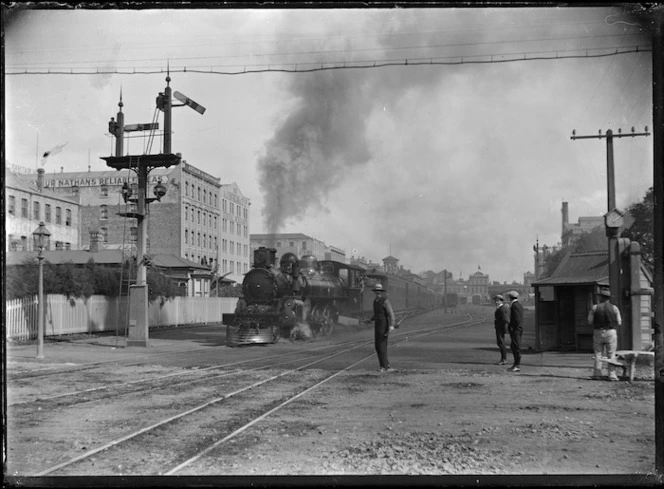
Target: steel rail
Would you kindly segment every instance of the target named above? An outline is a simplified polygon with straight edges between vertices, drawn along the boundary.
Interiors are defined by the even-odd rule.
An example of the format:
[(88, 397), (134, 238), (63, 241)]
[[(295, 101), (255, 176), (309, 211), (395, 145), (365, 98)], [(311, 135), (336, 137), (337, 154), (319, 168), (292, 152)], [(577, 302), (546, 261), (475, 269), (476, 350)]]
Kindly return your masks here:
[[(44, 476), (81, 461), (155, 429), (192, 414), (237, 395), (314, 365), (365, 346), (373, 345), (373, 340), (362, 342), (358, 344), (301, 366), (253, 383), (229, 393), (157, 422), (109, 442), (100, 447), (86, 452), (78, 456), (48, 468), (36, 474), (37, 477)], [(472, 315), (463, 321), (445, 326), (444, 331), (486, 320), (482, 318), (473, 320)], [(439, 328), (410, 331), (410, 334), (416, 333), (416, 337), (425, 336), (442, 332)], [(359, 364), (374, 356), (373, 352), (358, 363)], [(403, 333), (404, 338), (399, 342), (408, 341), (407, 333)], [(348, 369), (348, 367), (335, 373), (331, 378)], [(310, 390), (313, 386), (295, 396), (298, 397)]]

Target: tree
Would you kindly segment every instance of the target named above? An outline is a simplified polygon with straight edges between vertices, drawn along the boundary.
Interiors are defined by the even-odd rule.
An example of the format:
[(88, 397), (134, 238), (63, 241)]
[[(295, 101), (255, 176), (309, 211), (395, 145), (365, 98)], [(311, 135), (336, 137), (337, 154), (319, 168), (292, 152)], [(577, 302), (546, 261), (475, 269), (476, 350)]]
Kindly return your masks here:
[(605, 228), (600, 226), (594, 228), (589, 232), (581, 234), (574, 247), (574, 252), (581, 253), (579, 252), (606, 251), (608, 248), (608, 237), (607, 239)]
[(641, 202), (632, 204), (627, 210), (635, 221), (623, 235), (623, 237), (627, 237), (634, 241), (638, 242), (641, 248), (641, 257), (643, 262), (652, 269), (654, 268), (654, 228), (653, 224), (654, 208), (654, 194), (653, 187), (650, 187)]
[(179, 291), (173, 280), (157, 269), (155, 268), (148, 268), (147, 271), (148, 297), (148, 302), (152, 303), (159, 300), (162, 305), (167, 301), (168, 301), (179, 295)]
[(35, 258), (24, 259), (21, 265), (17, 266), (12, 266), (6, 267), (5, 280), (6, 278), (5, 287), (6, 299), (10, 300), (37, 295), (38, 287), (38, 264)]
[(604, 251), (608, 250), (608, 243), (604, 228), (598, 225), (589, 232), (581, 234), (577, 240), (571, 245), (562, 246), (558, 251), (552, 253), (547, 257), (544, 274), (542, 278), (548, 277), (552, 275), (565, 256), (569, 253), (576, 253), (596, 251)]

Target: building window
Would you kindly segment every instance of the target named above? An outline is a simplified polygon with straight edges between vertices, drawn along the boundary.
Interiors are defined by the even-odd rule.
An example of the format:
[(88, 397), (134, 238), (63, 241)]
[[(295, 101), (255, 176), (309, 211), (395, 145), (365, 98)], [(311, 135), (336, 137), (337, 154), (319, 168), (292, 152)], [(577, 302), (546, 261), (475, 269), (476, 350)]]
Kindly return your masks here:
[(62, 208), (60, 207), (56, 207), (55, 222), (55, 224), (60, 225), (62, 224)]
[(65, 246), (65, 250), (69, 251), (70, 249), (71, 251), (71, 244), (70, 242), (66, 242), (64, 246)]
[(185, 182), (185, 196), (189, 197), (189, 183), (187, 182)]
[(292, 241), (288, 243), (290, 244), (289, 245), (291, 248), (294, 247), (294, 242)]
[(205, 190), (203, 190), (203, 203), (207, 203), (207, 191)]
[(216, 208), (218, 204), (218, 197), (216, 193), (214, 195), (214, 207)]
[(208, 246), (211, 250), (212, 248), (212, 236), (209, 236), (208, 241)]
[(281, 247), (281, 242), (279, 241), (276, 242), (276, 246), (277, 248)]
[(197, 198), (200, 202), (201, 200), (201, 188), (199, 187), (197, 187)]
[(234, 214), (235, 206), (234, 208), (234, 204), (235, 203), (231, 202), (229, 207), (229, 211), (232, 216)]
[(218, 217), (214, 216), (214, 229), (217, 229), (217, 218)]
[(188, 206), (185, 206), (184, 213), (184, 218), (185, 222), (188, 220), (188, 216), (189, 212)]
[(99, 238), (99, 242), (102, 243), (103, 243), (107, 242), (108, 238), (108, 231), (106, 227), (101, 227), (103, 228), (100, 228)]
[(236, 231), (238, 236), (241, 236), (242, 232), (242, 227), (240, 223), (237, 223)]
[(72, 222), (71, 217), (71, 211), (70, 209), (66, 209), (66, 220), (65, 225), (67, 226), (71, 226)]
[(51, 221), (51, 205), (49, 204), (45, 204), (45, 221), (48, 223), (52, 222)]
[(40, 207), (39, 202), (35, 202), (37, 201), (33, 202), (33, 219), (36, 221), (40, 221)]
[(185, 244), (188, 244), (189, 238), (189, 231), (187, 230), (185, 230), (185, 233), (184, 238)]
[(78, 185), (73, 185), (71, 188), (71, 190), (73, 195), (78, 195), (79, 193), (79, 189)]
[(64, 245), (63, 242), (59, 241), (56, 241), (55, 244), (55, 250), (59, 251), (63, 249)]
[(15, 204), (16, 206), (15, 196), (11, 195), (13, 196), (9, 196), (9, 205), (8, 210), (9, 214), (14, 215), (15, 215)]
[(101, 217), (99, 217), (103, 220), (107, 220), (108, 218), (108, 210), (107, 205), (102, 205), (101, 208)]
[(24, 198), (22, 199), (21, 200), (21, 217), (28, 219), (28, 200)]
[(134, 226), (130, 228), (130, 240), (133, 242), (137, 242), (138, 232), (138, 228)]
[(214, 238), (214, 249), (217, 250), (218, 248), (218, 243), (216, 235)]
[(101, 187), (101, 196), (104, 197), (108, 197), (108, 185), (104, 184)]
[(203, 223), (202, 221), (203, 226), (206, 226), (207, 217), (207, 213), (205, 212), (203, 212)]
[(222, 201), (222, 208), (223, 212), (226, 212), (227, 210), (227, 201), (228, 200), (224, 199)]
[(304, 241), (302, 243), (302, 250), (306, 250), (307, 248), (307, 243), (308, 242)]
[(197, 246), (201, 247), (201, 235), (199, 231), (197, 234)]

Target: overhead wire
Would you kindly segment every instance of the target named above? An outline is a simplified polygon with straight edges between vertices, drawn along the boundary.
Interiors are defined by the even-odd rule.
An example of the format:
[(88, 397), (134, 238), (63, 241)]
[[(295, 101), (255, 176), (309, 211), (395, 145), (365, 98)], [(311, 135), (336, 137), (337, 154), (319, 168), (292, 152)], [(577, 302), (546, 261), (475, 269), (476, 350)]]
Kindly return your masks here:
[[(502, 63), (538, 61), (548, 61), (568, 59), (585, 59), (609, 57), (633, 53), (652, 52), (651, 48), (636, 47), (621, 51), (617, 48), (596, 48), (585, 50), (585, 54), (567, 55), (561, 55), (559, 51), (541, 51), (534, 53), (508, 53), (479, 55), (438, 57), (410, 58), (395, 60), (371, 61), (372, 60), (350, 61), (287, 63), (282, 63), (275, 65), (245, 65), (241, 71), (224, 71), (218, 70), (186, 67), (178, 68), (170, 67), (169, 73), (186, 73), (228, 75), (240, 75), (256, 73), (307, 73), (332, 70), (359, 69), (371, 69), (394, 66), (415, 66), (493, 64)], [(6, 72), (5, 75), (21, 76), (20, 75), (142, 75), (162, 74), (167, 72), (162, 68), (138, 70), (136, 68), (127, 70), (119, 69), (80, 71), (75, 71), (72, 67), (69, 71), (50, 69), (43, 71), (28, 71)], [(594, 49), (611, 49), (610, 52), (594, 54), (588, 53)], [(265, 68), (247, 69), (246, 66), (268, 66)], [(276, 68), (280, 65), (287, 66), (293, 66), (293, 68)], [(518, 56), (505, 59), (498, 59), (505, 56)], [(542, 56), (528, 56), (529, 54), (537, 54)], [(315, 66), (311, 68), (302, 68), (302, 66)], [(489, 59), (474, 59), (480, 57)], [(556, 55), (545, 56), (552, 53)]]

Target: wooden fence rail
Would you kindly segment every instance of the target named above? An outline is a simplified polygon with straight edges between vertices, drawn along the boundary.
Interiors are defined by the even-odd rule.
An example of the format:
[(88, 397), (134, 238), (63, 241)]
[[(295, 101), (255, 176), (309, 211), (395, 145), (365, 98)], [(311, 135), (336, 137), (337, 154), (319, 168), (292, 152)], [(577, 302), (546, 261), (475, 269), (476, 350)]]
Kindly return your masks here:
[[(86, 299), (69, 299), (65, 296), (50, 294), (45, 297), (45, 336), (52, 336), (79, 333), (91, 333), (105, 331), (124, 331), (129, 321), (129, 298), (109, 298), (105, 296), (94, 295)], [(237, 298), (227, 297), (214, 298), (196, 297), (177, 297), (161, 305), (158, 300), (148, 306), (148, 323), (150, 327), (216, 323), (221, 323), (221, 314), (234, 311)], [(36, 339), (38, 331), (38, 301), (36, 297), (6, 301), (6, 340), (21, 340)]]

